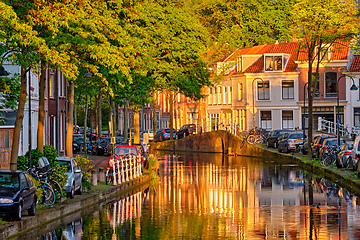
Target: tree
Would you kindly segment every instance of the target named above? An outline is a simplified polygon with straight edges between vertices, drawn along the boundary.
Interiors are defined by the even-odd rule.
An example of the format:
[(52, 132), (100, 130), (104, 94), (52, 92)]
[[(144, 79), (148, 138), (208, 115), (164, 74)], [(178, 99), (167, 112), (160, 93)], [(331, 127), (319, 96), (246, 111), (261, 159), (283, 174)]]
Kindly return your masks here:
[[(308, 128), (309, 150), (312, 140), (313, 121), (312, 108), (313, 104), (314, 88), (311, 88), (318, 79), (312, 75), (319, 76), (319, 65), (322, 60), (324, 55), (323, 53), (329, 51), (334, 44), (343, 41), (349, 41), (358, 33), (359, 25), (357, 17), (358, 11), (357, 6), (355, 1), (351, 0), (297, 0), (292, 10), (290, 19), (294, 31), (294, 35), (299, 41), (299, 51), (306, 54), (305, 60), (308, 64), (308, 105), (309, 123)], [(313, 65), (316, 64), (316, 70), (314, 75), (313, 73)]]

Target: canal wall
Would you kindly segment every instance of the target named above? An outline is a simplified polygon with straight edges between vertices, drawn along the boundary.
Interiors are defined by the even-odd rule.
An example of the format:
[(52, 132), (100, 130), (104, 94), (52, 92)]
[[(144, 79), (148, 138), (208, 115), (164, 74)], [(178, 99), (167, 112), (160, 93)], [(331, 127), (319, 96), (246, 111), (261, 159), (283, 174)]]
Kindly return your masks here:
[(188, 136), (179, 140), (166, 141), (162, 142), (150, 143), (150, 154), (158, 150), (162, 151), (183, 152), (190, 152), (223, 153), (228, 155), (247, 156), (265, 159), (290, 164), (297, 164), (300, 168), (329, 180), (346, 189), (353, 194), (360, 196), (360, 179), (352, 171), (341, 169), (321, 166), (318, 162), (314, 161), (309, 157), (298, 154), (290, 154), (280, 153), (276, 150), (271, 148), (267, 148), (246, 142), (242, 137), (235, 136), (223, 130), (219, 130), (200, 134), (196, 134)]
[[(84, 211), (99, 203), (105, 203), (122, 194), (133, 191), (135, 189), (145, 185), (149, 185), (152, 178), (151, 174), (145, 174), (143, 176), (117, 186), (112, 186), (105, 191), (101, 190), (89, 194), (77, 195), (73, 199), (69, 199), (67, 203), (58, 204), (38, 211), (34, 217), (23, 216), (23, 220), (15, 222), (10, 222), (0, 226), (0, 239), (5, 239), (11, 237), (11, 238), (21, 234), (25, 231), (29, 231), (47, 224), (54, 222), (54, 224), (64, 221), (65, 217), (80, 211)], [(52, 226), (53, 224), (48, 225)]]

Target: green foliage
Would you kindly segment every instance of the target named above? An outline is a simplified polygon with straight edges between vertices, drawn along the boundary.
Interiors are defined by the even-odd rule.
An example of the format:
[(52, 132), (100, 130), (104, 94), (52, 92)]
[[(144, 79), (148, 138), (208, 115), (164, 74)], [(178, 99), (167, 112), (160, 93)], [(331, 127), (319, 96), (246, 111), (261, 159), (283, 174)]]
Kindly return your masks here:
[(58, 156), (57, 150), (52, 146), (50, 145), (44, 145), (44, 155), (48, 160), (51, 166), (53, 167), (53, 166), (55, 162), (55, 160)]
[(33, 181), (36, 187), (36, 192), (37, 200), (40, 200), (42, 196), (42, 188), (40, 187), (41, 185), (40, 181), (36, 180), (35, 178), (30, 175), (29, 175), (30, 177)]
[(17, 162), (17, 169), (19, 170), (26, 171), (29, 167), (29, 161), (27, 157), (23, 156), (19, 156)]
[(94, 164), (93, 160), (88, 157), (84, 157), (80, 155), (77, 155), (76, 158), (75, 158), (78, 164), (78, 165), (81, 169), (81, 170), (83, 177), (83, 186), (90, 190), (92, 186), (91, 183), (92, 175), (91, 177), (91, 172), (95, 165)]
[[(31, 155), (32, 165), (36, 165), (37, 164), (40, 157), (43, 157), (43, 154), (37, 149), (32, 149), (31, 151)], [(27, 157), (29, 160), (29, 152), (30, 151), (26, 152), (25, 157)]]
[(57, 162), (54, 162), (52, 166), (51, 165), (52, 172), (51, 176), (48, 176), (53, 180), (54, 180), (58, 182), (62, 188), (63, 189), (64, 189), (66, 182), (68, 178), (68, 176), (65, 172), (67, 168), (64, 164), (64, 166), (60, 166)]

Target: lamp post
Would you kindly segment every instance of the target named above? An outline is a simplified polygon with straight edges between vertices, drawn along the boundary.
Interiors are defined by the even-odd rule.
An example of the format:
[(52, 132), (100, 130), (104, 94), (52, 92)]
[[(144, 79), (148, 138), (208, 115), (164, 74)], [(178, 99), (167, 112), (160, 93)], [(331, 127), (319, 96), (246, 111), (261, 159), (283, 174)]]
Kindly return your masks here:
[(265, 83), (263, 79), (256, 77), (258, 78), (253, 79), (252, 83), (253, 103), (253, 108), (252, 112), (253, 116), (253, 127), (255, 127), (255, 95), (254, 86), (254, 82), (257, 80), (261, 80), (264, 87), (264, 83)]
[(339, 110), (339, 83), (340, 79), (347, 76), (350, 77), (353, 83), (353, 84), (350, 89), (351, 91), (355, 91), (359, 88), (357, 87), (356, 87), (354, 79), (350, 76), (344, 74), (338, 78), (337, 81), (337, 122), (336, 126), (337, 132), (337, 144), (339, 148), (340, 146), (340, 128), (339, 123), (340, 125)]
[[(87, 153), (86, 139), (87, 125), (88, 106), (88, 88), (87, 79), (92, 78), (93, 74), (89, 72), (86, 72), (84, 75), (85, 80), (86, 78), (86, 92), (85, 107), (84, 105), (85, 111), (84, 129), (84, 136), (83, 149), (84, 153)], [(91, 137), (91, 131), (90, 133), (90, 139)]]

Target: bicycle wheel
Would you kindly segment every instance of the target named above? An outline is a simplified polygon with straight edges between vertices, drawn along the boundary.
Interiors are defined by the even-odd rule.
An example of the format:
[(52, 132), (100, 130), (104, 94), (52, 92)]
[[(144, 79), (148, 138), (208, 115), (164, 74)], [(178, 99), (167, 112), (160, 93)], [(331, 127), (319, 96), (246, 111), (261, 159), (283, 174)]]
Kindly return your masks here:
[(247, 137), (247, 141), (250, 143), (254, 143), (256, 138), (255, 135), (250, 135)]
[(333, 156), (329, 155), (327, 156), (323, 159), (322, 164), (324, 166), (329, 166), (333, 161)]
[(55, 202), (55, 195), (51, 187), (47, 186), (49, 185), (42, 184), (41, 187), (43, 191), (43, 193), (41, 199), (41, 203), (42, 203), (48, 206), (53, 205)]
[(58, 182), (54, 180), (50, 180), (49, 184), (50, 184), (54, 192), (56, 201), (58, 200), (60, 201), (63, 196), (63, 192), (61, 186)]

